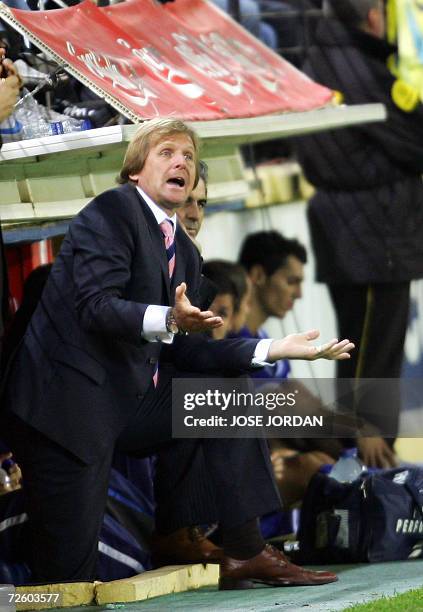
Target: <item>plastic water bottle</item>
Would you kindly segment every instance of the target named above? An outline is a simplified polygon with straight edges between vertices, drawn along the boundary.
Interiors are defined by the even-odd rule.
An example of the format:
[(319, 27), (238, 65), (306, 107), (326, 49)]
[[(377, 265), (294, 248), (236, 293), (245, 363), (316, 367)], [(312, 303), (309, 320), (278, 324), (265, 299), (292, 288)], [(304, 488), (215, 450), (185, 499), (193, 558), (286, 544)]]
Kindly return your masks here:
[(15, 111), (14, 116), (22, 127), (22, 139), (29, 139), (38, 138), (55, 135), (58, 135), (90, 129), (92, 128), (91, 122), (87, 119), (81, 120), (56, 113), (50, 113), (30, 95), (25, 97), (24, 101)]
[(51, 135), (51, 131), (49, 123), (45, 119), (41, 118), (37, 118), (32, 120), (29, 118), (28, 122), (23, 124), (23, 128), (22, 130), (24, 139), (29, 139), (42, 137)]
[(357, 456), (357, 448), (349, 448), (343, 450), (338, 460), (334, 465), (332, 469), (329, 473), (330, 477), (340, 482), (345, 483), (352, 482), (358, 478), (365, 469), (364, 465)]
[(84, 131), (91, 128), (91, 124), (89, 120), (79, 120), (71, 117), (67, 117), (60, 121), (52, 122), (50, 123), (51, 135), (64, 134), (74, 132)]

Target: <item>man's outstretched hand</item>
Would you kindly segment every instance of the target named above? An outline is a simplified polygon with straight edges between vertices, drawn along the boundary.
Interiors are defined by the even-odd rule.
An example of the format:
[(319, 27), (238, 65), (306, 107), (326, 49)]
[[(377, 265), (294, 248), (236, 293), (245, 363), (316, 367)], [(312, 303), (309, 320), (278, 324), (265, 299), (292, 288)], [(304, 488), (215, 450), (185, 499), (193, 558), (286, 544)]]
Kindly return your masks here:
[(186, 283), (182, 283), (176, 288), (175, 295), (175, 304), (173, 308), (173, 314), (177, 325), (180, 330), (192, 332), (208, 331), (221, 326), (223, 323), (221, 317), (217, 317), (210, 311), (202, 311), (198, 308), (193, 306), (186, 295)]
[(304, 333), (291, 334), (282, 339), (273, 341), (269, 349), (268, 358), (269, 362), (274, 362), (280, 359), (300, 359), (312, 361), (318, 359), (341, 360), (350, 358), (350, 352), (356, 346), (348, 340), (339, 341), (335, 339), (319, 346), (314, 346), (311, 342), (319, 337), (320, 333), (318, 330), (312, 330)]

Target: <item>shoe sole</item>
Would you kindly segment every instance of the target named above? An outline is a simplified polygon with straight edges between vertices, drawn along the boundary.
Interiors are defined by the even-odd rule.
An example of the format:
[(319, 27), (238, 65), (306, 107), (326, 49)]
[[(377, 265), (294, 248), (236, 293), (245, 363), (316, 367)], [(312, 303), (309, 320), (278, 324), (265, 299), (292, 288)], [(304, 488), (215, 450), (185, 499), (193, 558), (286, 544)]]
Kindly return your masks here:
[(153, 558), (152, 561), (153, 567), (156, 568), (173, 565), (188, 565), (203, 564), (204, 566), (208, 564), (220, 564), (220, 560), (213, 559), (205, 560), (204, 559), (200, 560), (179, 560), (168, 558), (161, 558), (157, 559)]
[(261, 579), (245, 580), (241, 580), (230, 578), (219, 578), (219, 590), (242, 590), (255, 588), (255, 584), (261, 584), (276, 587), (312, 586), (318, 586), (331, 583), (338, 581), (337, 576), (333, 579), (328, 579), (323, 582), (293, 582), (288, 580), (284, 581), (260, 580)]

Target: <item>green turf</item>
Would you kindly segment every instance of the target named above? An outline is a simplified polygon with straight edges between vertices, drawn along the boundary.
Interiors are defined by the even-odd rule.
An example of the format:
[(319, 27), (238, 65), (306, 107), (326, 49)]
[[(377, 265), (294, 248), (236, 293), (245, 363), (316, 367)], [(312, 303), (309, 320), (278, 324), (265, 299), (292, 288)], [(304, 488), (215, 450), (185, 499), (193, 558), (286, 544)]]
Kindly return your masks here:
[[(245, 591), (225, 591), (219, 592), (214, 588), (205, 588), (198, 590), (159, 597), (144, 601), (118, 605), (73, 609), (72, 612), (99, 612), (114, 610), (118, 612), (341, 612), (359, 603), (372, 602), (383, 597), (388, 597), (423, 587), (423, 560), (377, 564), (349, 565), (332, 566), (330, 569), (338, 573), (339, 581), (331, 584), (311, 587), (297, 587), (277, 588), (263, 587)], [(409, 610), (423, 610), (423, 605), (421, 608), (415, 607)], [(402, 607), (397, 610), (408, 612), (407, 608)], [(381, 607), (384, 611), (390, 608)]]
[(423, 611), (423, 589), (417, 589), (394, 597), (384, 597), (373, 602), (350, 607), (343, 612), (414, 612)]

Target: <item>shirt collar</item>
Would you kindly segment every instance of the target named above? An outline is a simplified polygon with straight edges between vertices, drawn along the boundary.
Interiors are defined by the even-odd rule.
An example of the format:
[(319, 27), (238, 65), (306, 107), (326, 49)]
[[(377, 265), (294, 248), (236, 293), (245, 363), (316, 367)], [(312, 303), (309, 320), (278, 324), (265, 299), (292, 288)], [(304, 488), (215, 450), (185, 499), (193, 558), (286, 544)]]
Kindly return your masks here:
[(137, 184), (136, 188), (142, 197), (153, 214), (156, 220), (159, 225), (165, 220), (169, 220), (173, 225), (173, 230), (175, 234), (177, 221), (177, 217), (176, 212), (171, 218), (147, 195)]

